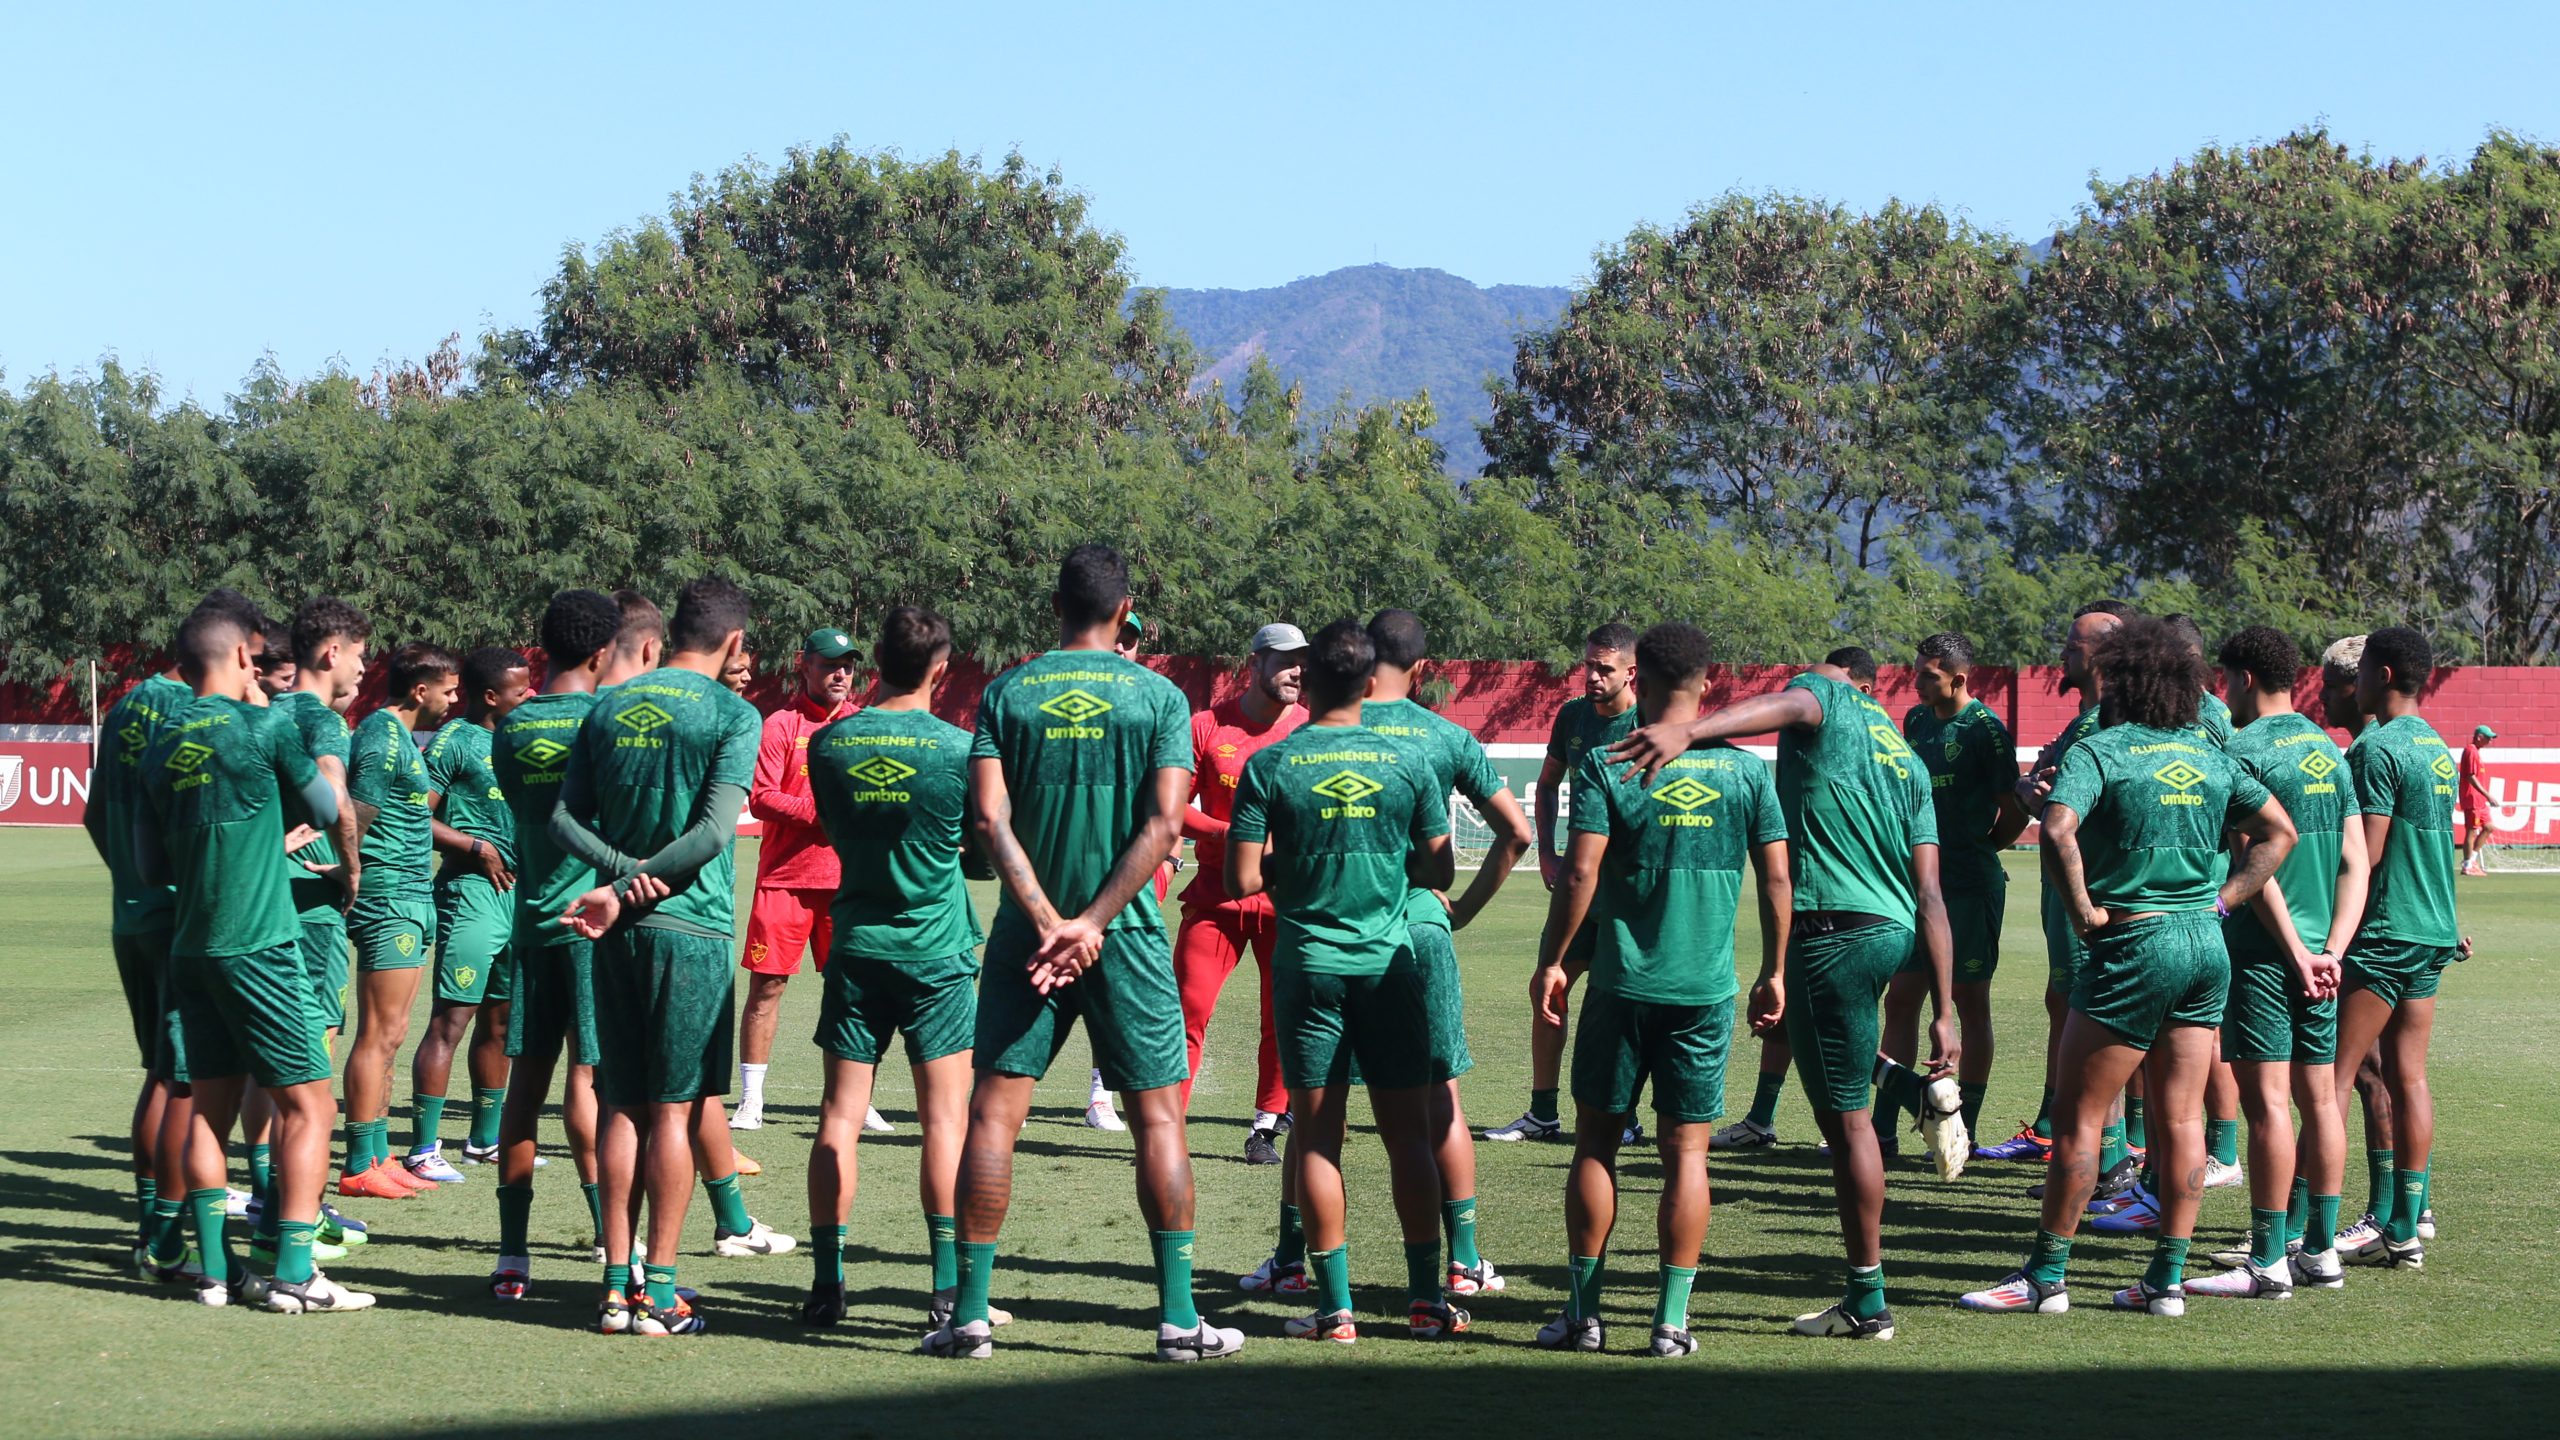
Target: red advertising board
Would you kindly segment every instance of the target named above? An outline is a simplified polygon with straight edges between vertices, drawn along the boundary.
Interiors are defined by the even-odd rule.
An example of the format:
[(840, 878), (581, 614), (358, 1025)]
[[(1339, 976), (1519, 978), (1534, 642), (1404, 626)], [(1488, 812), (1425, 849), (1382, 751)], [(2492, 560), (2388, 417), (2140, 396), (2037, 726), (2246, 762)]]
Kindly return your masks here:
[(83, 817), (90, 785), (91, 753), (87, 743), (47, 741), (20, 742), (0, 741), (0, 825), (78, 825)]

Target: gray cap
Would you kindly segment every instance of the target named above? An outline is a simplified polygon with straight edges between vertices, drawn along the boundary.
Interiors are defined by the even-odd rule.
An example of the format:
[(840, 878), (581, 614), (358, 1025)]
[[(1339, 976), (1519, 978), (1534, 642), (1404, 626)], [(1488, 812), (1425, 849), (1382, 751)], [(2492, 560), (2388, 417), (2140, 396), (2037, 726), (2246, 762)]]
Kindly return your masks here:
[(1309, 648), (1309, 643), (1299, 627), (1285, 623), (1272, 623), (1264, 626), (1254, 634), (1249, 652), (1257, 654), (1267, 651), (1297, 651)]

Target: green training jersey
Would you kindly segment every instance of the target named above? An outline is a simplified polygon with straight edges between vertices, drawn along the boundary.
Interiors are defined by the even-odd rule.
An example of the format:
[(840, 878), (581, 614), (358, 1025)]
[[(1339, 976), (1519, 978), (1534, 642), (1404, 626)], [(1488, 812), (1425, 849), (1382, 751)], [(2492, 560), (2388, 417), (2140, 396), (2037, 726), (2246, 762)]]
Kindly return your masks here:
[(2198, 718), (2193, 730), (2201, 737), (2219, 747), (2228, 747), (2235, 733), (2231, 712), (2226, 702), (2208, 690), (2200, 696)]
[[(351, 730), (343, 716), (317, 694), (295, 690), (272, 700), (270, 707), (283, 717), (315, 764), (323, 758), (334, 758), (345, 772), (351, 755)], [(298, 911), (306, 917), (326, 918), (337, 913), (341, 892), (333, 882), (294, 865), (293, 890)], [(336, 867), (343, 860), (325, 826), (321, 837), (293, 853), (293, 859), (326, 867)], [(311, 821), (298, 796), (286, 796), (288, 825)]]
[[(494, 846), (511, 871), (516, 861), (516, 830), (513, 814), (493, 766), (493, 728), (460, 718), (439, 728), (426, 750), (425, 764), (430, 790), (441, 797), (440, 817), (448, 827)], [(447, 879), (462, 874), (479, 874), (478, 868), (448, 857), (444, 867)]]
[(1277, 924), (1273, 964), (1295, 966), (1307, 974), (1382, 975), (1409, 941), (1407, 860), (1414, 847), (1449, 832), (1447, 789), (1435, 770), (1435, 753), (1416, 738), (1390, 736), (1367, 727), (1307, 725), (1256, 753), (1246, 765), (1232, 810), (1229, 838), (1232, 843), (1271, 843), (1264, 870)]
[[(981, 698), (970, 756), (1000, 761), (1011, 807), (1011, 827), (1049, 901), (1061, 915), (1074, 916), (1091, 903), (1150, 814), (1155, 771), (1192, 768), (1189, 701), (1166, 678), (1108, 651), (1055, 650), (1033, 658), (997, 676)], [(1162, 928), (1161, 912), (1144, 890), (1107, 923), (1106, 929)]]
[[(1493, 795), (1507, 788), (1481, 743), (1466, 729), (1410, 699), (1363, 704), (1362, 727), (1423, 750), (1445, 809), (1453, 790), (1481, 812)], [(1407, 901), (1407, 924), (1450, 928), (1448, 906), (1436, 893), (1416, 887), (1410, 890)]]
[(429, 787), (424, 758), (410, 732), (387, 706), (373, 712), (357, 724), (352, 735), (347, 784), (349, 798), (379, 811), (364, 830), (361, 848), (360, 894), (367, 896), (424, 895), (430, 888), (433, 857)]
[[(763, 724), (754, 707), (714, 679), (682, 668), (663, 667), (599, 694), (577, 735), (563, 786), (591, 801), (593, 827), (608, 845), (635, 863), (644, 863), (696, 823), (714, 786), (750, 787)], [(734, 826), (714, 856), (681, 889), (642, 913), (632, 924), (726, 939), (733, 935), (735, 922)]]
[(105, 715), (88, 803), (101, 812), (97, 832), (111, 881), (111, 935), (129, 935), (170, 929), (173, 923), (176, 896), (170, 886), (145, 882), (133, 850), (132, 825), (141, 805), (141, 761), (171, 716), (196, 700), (191, 687), (171, 676), (154, 674), (127, 692)]
[(175, 879), (174, 953), (213, 957), (240, 955), (296, 942), (300, 926), (290, 888), (283, 795), (309, 785), (318, 771), (291, 727), (271, 709), (224, 698), (198, 698), (172, 714), (141, 759), (143, 798)]
[(832, 910), (835, 954), (896, 962), (941, 963), (972, 949), (982, 937), (962, 874), (970, 734), (925, 712), (867, 709), (837, 720), (811, 737), (805, 756), (815, 812), (838, 857), (841, 878)]
[[(2301, 942), (2315, 954), (2324, 948), (2335, 916), (2335, 895), (2346, 824), (2355, 823), (2361, 809), (2344, 757), (2325, 730), (2297, 712), (2267, 715), (2236, 731), (2226, 749), (2231, 759), (2267, 788), (2293, 820), (2299, 841), (2274, 876)], [(2274, 942), (2253, 909), (2245, 907), (2227, 920), (2226, 931), (2253, 941)]]
[(2374, 856), (2370, 895), (2359, 937), (2451, 948), (2461, 940), (2455, 905), (2457, 855), (2451, 838), (2458, 769), (2456, 758), (2424, 718), (2410, 713), (2369, 727), (2346, 753), (2364, 814), (2387, 815), (2392, 823), (2380, 854)]
[(1631, 732), (1637, 725), (1637, 712), (1630, 693), (1627, 707), (1615, 715), (1604, 715), (1587, 696), (1570, 699), (1560, 707), (1553, 722), (1546, 756), (1560, 765), (1565, 778), (1573, 777), (1584, 755), (1594, 750), (1602, 751)]
[(2073, 747), (2064, 760), (2048, 803), (2068, 807), (2081, 818), (2077, 836), (2091, 903), (2121, 914), (2211, 909), (2224, 873), (2223, 835), (2232, 817), (2257, 811), (2271, 798), (2265, 786), (2224, 752), (2187, 730), (2162, 730), (2128, 723), (2105, 728)]
[(1980, 700), (1969, 700), (1954, 717), (1942, 721), (1928, 704), (1913, 706), (1903, 721), (1903, 737), (1928, 770), (1941, 849), (1941, 881), (1943, 893), (1981, 896), (2006, 887), (2000, 851), (1988, 838), (2003, 798), (2013, 794), (2019, 777), (2013, 737), (2005, 724)]
[(578, 937), (557, 922), (573, 901), (598, 883), (593, 868), (561, 851), (549, 836), (549, 824), (580, 728), (601, 697), (598, 692), (563, 692), (529, 697), (511, 712), (491, 739), (491, 766), (498, 787), (505, 795), (517, 837), (515, 897), (519, 934), (540, 933), (546, 945), (567, 943)]
[(1853, 686), (1810, 673), (1797, 676), (1786, 688), (1810, 691), (1822, 705), (1824, 719), (1809, 734), (1791, 726), (1780, 733), (1775, 783), (1790, 840), (1795, 910), (1853, 912), (1878, 915), (1907, 927), (1916, 925), (1917, 907), (1910, 857), (1914, 846), (1940, 842), (1928, 776), (1886, 711)]
[(1609, 837), (1588, 919), (1598, 927), (1589, 983), (1596, 989), (1638, 1002), (1680, 1005), (1730, 1003), (1738, 988), (1734, 962), (1734, 928), (1752, 847), (1789, 838), (1768, 765), (1738, 748), (1717, 742), (1693, 748), (1669, 762), (1651, 784), (1623, 779), (1604, 751), (1587, 752), (1574, 775), (1577, 795), (1571, 830)]

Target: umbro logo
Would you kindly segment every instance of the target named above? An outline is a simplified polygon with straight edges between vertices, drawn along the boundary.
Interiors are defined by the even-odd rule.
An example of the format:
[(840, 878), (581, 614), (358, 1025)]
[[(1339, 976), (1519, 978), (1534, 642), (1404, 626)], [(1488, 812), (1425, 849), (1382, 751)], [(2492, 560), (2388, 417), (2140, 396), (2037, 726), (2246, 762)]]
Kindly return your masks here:
[(1082, 725), (1114, 708), (1111, 704), (1082, 689), (1074, 689), (1054, 697), (1038, 706), (1039, 711), (1065, 721), (1070, 725)]
[(2454, 778), (2457, 772), (2456, 762), (2447, 754), (2439, 754), (2430, 767), (2438, 777), (2448, 780)]
[(532, 770), (548, 770), (569, 754), (569, 747), (548, 737), (539, 737), (515, 751), (517, 759)]
[(182, 773), (193, 773), (215, 753), (211, 747), (192, 741), (182, 743), (173, 750), (165, 762), (166, 768)]
[(2298, 769), (2315, 781), (2325, 780), (2339, 768), (2338, 763), (2323, 753), (2314, 751), (2303, 758), (2298, 764)]
[(2178, 791), (2189, 790), (2202, 783), (2208, 776), (2184, 760), (2175, 760), (2153, 773), (2153, 778)]
[(673, 723), (673, 717), (652, 702), (645, 701), (617, 713), (615, 721), (636, 733), (645, 735)]
[(1354, 771), (1345, 770), (1312, 787), (1313, 793), (1347, 806), (1356, 804), (1380, 792), (1384, 786)]
[(847, 772), (850, 777), (876, 788), (890, 787), (918, 773), (914, 768), (883, 755), (875, 755)]
[(1683, 812), (1693, 811), (1722, 798), (1721, 792), (1690, 777), (1680, 776), (1650, 792), (1652, 798), (1665, 805)]

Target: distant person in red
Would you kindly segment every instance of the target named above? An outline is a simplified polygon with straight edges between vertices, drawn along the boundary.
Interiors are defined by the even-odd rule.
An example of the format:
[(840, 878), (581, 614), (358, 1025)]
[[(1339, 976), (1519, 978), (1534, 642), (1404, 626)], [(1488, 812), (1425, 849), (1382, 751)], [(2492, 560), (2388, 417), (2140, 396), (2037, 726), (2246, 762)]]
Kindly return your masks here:
[(2491, 796), (2485, 784), (2482, 748), (2496, 738), (2496, 732), (2487, 724), (2476, 726), (2470, 744), (2462, 751), (2459, 763), (2458, 796), (2465, 831), (2463, 874), (2475, 876), (2486, 874), (2479, 854), (2494, 833), (2490, 813)]
[[(1288, 736), (1309, 718), (1298, 702), (1301, 672), (1309, 642), (1296, 626), (1271, 623), (1253, 637), (1246, 687), (1238, 695), (1192, 716), (1196, 805), (1183, 813), (1182, 833), (1195, 843), (1199, 873), (1184, 892), (1174, 955), (1191, 1074), (1198, 1073), (1207, 1030), (1223, 986), (1250, 945), (1261, 974), (1260, 1035), (1254, 1117), (1245, 1142), (1247, 1164), (1279, 1164), (1276, 1136), (1287, 1106), (1273, 1023), (1270, 964), (1275, 936), (1273, 907), (1267, 894), (1241, 900), (1229, 897), (1224, 880), (1225, 839), (1239, 781), (1248, 760), (1261, 749)], [(1187, 1111), (1191, 1081), (1184, 1081), (1183, 1100)]]
[[(815, 733), (848, 713), (858, 646), (843, 629), (823, 626), (809, 633), (798, 655), (798, 688), (788, 704), (765, 719), (747, 809), (763, 825), (755, 885), (741, 966), (751, 974), (741, 1028), (741, 1098), (728, 1123), (733, 1130), (761, 1129), (764, 1083), (772, 1052), (783, 990), (808, 950), (823, 969), (832, 939), (830, 909), (840, 880), (838, 858), (818, 823), (808, 779), (806, 748)], [(889, 1129), (873, 1109), (865, 1123), (870, 1130)]]

